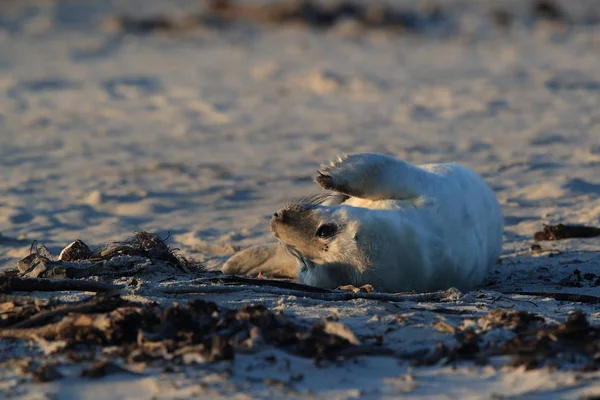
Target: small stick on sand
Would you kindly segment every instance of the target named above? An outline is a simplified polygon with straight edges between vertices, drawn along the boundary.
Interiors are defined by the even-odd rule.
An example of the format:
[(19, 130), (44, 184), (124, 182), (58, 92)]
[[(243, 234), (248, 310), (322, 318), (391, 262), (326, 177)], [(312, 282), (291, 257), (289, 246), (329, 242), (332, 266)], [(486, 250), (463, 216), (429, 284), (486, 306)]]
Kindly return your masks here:
[(316, 293), (331, 293), (331, 290), (316, 287), (293, 282), (281, 280), (265, 279), (258, 279), (242, 277), (234, 275), (222, 275), (222, 276), (207, 278), (200, 278), (193, 281), (193, 283), (206, 284), (242, 285), (269, 286), (287, 289), (298, 290)]
[(362, 299), (395, 302), (412, 301), (414, 302), (439, 301), (448, 300), (459, 295), (459, 291), (455, 289), (450, 289), (445, 291), (417, 294), (392, 294), (380, 293), (348, 292), (330, 291), (317, 293), (300, 290), (287, 289), (275, 287), (242, 286), (222, 285), (207, 285), (205, 286), (185, 286), (168, 289), (161, 289), (162, 293), (171, 295), (221, 293), (232, 293), (237, 292), (250, 291), (255, 293), (302, 297), (325, 301), (345, 301), (357, 299)]
[(502, 294), (511, 295), (519, 295), (541, 297), (551, 298), (558, 301), (564, 301), (584, 303), (593, 304), (600, 304), (600, 297), (589, 295), (566, 293), (537, 292), (507, 292)]
[(8, 329), (19, 329), (30, 328), (42, 325), (57, 316), (65, 315), (71, 313), (99, 313), (112, 311), (126, 303), (127, 303), (118, 296), (112, 296), (109, 294), (102, 294), (94, 297), (81, 303), (72, 305), (68, 304), (58, 307), (52, 310), (44, 311), (36, 314), (27, 319), (8, 327)]
[(39, 327), (19, 329), (15, 328), (0, 329), (0, 338), (7, 338), (27, 340), (40, 340), (37, 338), (43, 338), (56, 335), (56, 333), (61, 326), (63, 326), (63, 321), (58, 322), (50, 324)]
[(0, 276), (0, 293), (41, 291), (43, 292), (68, 291), (107, 292), (119, 288), (119, 286), (100, 282), (82, 280), (66, 279), (51, 279), (27, 278), (4, 276)]

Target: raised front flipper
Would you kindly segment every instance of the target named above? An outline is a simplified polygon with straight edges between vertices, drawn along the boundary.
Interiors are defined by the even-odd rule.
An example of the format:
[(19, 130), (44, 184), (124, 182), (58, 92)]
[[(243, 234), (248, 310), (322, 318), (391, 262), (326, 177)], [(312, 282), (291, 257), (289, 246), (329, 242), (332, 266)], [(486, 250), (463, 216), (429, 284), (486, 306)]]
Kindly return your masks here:
[(429, 173), (416, 166), (391, 156), (372, 153), (358, 153), (341, 157), (327, 165), (322, 166), (314, 180), (325, 189), (364, 199), (377, 200), (393, 199), (398, 200), (407, 200), (416, 198), (424, 194), (427, 185), (432, 178)]

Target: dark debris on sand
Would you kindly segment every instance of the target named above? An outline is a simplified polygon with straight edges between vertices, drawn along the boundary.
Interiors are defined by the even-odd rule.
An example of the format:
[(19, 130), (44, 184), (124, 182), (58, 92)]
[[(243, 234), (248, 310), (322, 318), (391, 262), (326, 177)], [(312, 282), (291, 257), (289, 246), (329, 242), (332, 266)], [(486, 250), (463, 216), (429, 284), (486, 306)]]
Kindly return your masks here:
[(567, 14), (563, 8), (555, 1), (551, 0), (536, 0), (532, 2), (532, 12), (534, 16), (540, 19), (556, 22), (567, 22), (569, 18)]
[[(515, 310), (495, 309), (480, 318), (478, 322), (484, 331), (477, 333), (470, 327), (464, 329), (444, 327), (444, 331), (454, 333), (457, 344), (452, 348), (441, 342), (433, 349), (412, 359), (413, 364), (419, 366), (428, 365), (451, 364), (463, 360), (473, 360), (480, 364), (485, 364), (493, 356), (512, 356), (508, 365), (515, 367), (523, 366), (527, 369), (547, 367), (562, 368), (575, 368), (584, 371), (594, 371), (600, 369), (600, 328), (590, 325), (584, 313), (580, 311), (569, 313), (564, 323), (558, 324), (546, 324), (544, 318), (533, 313)], [(485, 332), (491, 329), (506, 329), (516, 334), (511, 339), (485, 343)]]
[(156, 234), (144, 231), (140, 231), (135, 233), (134, 237), (122, 242), (117, 242), (110, 244), (104, 248), (98, 249), (92, 252), (89, 257), (89, 261), (105, 261), (117, 256), (136, 256), (148, 258), (152, 260), (158, 260), (167, 262), (180, 269), (184, 270), (192, 264), (183, 257), (176, 254), (176, 249), (172, 248), (165, 243), (165, 241)]
[(447, 22), (445, 14), (439, 6), (433, 6), (417, 11), (401, 10), (385, 4), (371, 3), (360, 3), (352, 1), (339, 1), (332, 4), (323, 2), (306, 0), (300, 1), (284, 1), (270, 5), (254, 5), (228, 0), (208, 0), (207, 15), (215, 19), (219, 19), (223, 21), (250, 21), (275, 24), (299, 24), (321, 29), (328, 29), (345, 20), (355, 21), (365, 28), (394, 29), (416, 31), (434, 24), (442, 24)]
[[(494, 356), (511, 356), (508, 365), (528, 368), (554, 367), (575, 368), (588, 371), (600, 368), (600, 328), (590, 325), (583, 311), (572, 312), (562, 324), (547, 323), (543, 317), (529, 312), (501, 309), (492, 310), (477, 319), (478, 329), (441, 323), (435, 325), (437, 329), (455, 336), (455, 345), (440, 343), (430, 350), (409, 354), (397, 354), (382, 346), (363, 345), (348, 327), (338, 322), (320, 321), (310, 327), (299, 323), (280, 312), (273, 312), (262, 305), (245, 305), (238, 309), (226, 309), (210, 301), (192, 300), (184, 305), (163, 306), (156, 304), (140, 304), (128, 301), (113, 292), (98, 294), (77, 303), (70, 303), (5, 296), (0, 298), (0, 338), (61, 344), (43, 364), (28, 365), (23, 372), (40, 381), (60, 379), (60, 373), (55, 369), (59, 363), (84, 365), (81, 376), (98, 377), (117, 372), (129, 372), (132, 365), (167, 369), (186, 364), (234, 360), (236, 353), (254, 353), (268, 346), (317, 361), (326, 360), (344, 360), (355, 356), (386, 355), (410, 361), (414, 366), (443, 365), (466, 361), (485, 364)], [(486, 342), (486, 332), (500, 330), (513, 333), (502, 338)]]
[(113, 19), (111, 25), (119, 31), (134, 34), (147, 34), (155, 32), (184, 32), (198, 27), (225, 28), (231, 23), (244, 22), (277, 26), (291, 24), (318, 29), (329, 29), (344, 21), (352, 21), (365, 29), (379, 29), (416, 32), (436, 27), (447, 28), (451, 26), (451, 20), (441, 7), (434, 5), (417, 10), (403, 10), (393, 6), (374, 2), (368, 4), (347, 0), (328, 2), (305, 0), (287, 0), (265, 5), (247, 3), (229, 0), (208, 0), (203, 2), (204, 6), (201, 11), (178, 18), (161, 15), (143, 18), (135, 18), (128, 16), (121, 16)]
[[(135, 233), (133, 237), (125, 241), (111, 243), (92, 251), (84, 242), (79, 239), (68, 245), (60, 254), (56, 261), (46, 247), (35, 242), (32, 246), (31, 254), (17, 262), (18, 272), (10, 271), (0, 274), (0, 293), (7, 293), (13, 291), (30, 291), (43, 290), (44, 285), (48, 286), (48, 291), (59, 290), (80, 290), (103, 291), (110, 290), (111, 286), (104, 285), (100, 282), (87, 282), (88, 289), (81, 286), (86, 284), (80, 278), (98, 277), (105, 280), (138, 275), (150, 271), (156, 266), (169, 267), (180, 272), (188, 272), (201, 271), (203, 267), (178, 254), (177, 250), (167, 245), (164, 240), (154, 233), (142, 231)], [(51, 284), (38, 278), (50, 278), (55, 281)], [(72, 280), (79, 279), (79, 284)], [(35, 278), (40, 280), (28, 279)]]
[[(461, 32), (461, 23), (460, 10), (451, 10), (443, 2), (419, 3), (412, 8), (400, 7), (375, 1), (369, 2), (362, 2), (351, 0), (328, 1), (320, 0), (282, 0), (265, 4), (255, 4), (238, 0), (203, 0), (198, 10), (179, 17), (160, 14), (146, 17), (135, 17), (127, 15), (115, 16), (109, 20), (107, 25), (117, 32), (140, 35), (158, 33), (184, 33), (199, 28), (224, 29), (236, 23), (247, 23), (270, 26), (284, 26), (291, 25), (323, 30), (331, 29), (350, 21), (359, 33), (365, 30), (382, 30), (399, 33), (421, 34), (426, 33), (441, 33), (445, 36)], [(544, 22), (559, 26), (574, 24), (596, 24), (600, 21), (593, 16), (593, 9), (580, 16), (570, 16), (556, 0), (531, 0), (527, 11), (516, 11), (499, 3), (497, 7), (491, 10), (489, 16), (490, 22), (504, 31), (519, 21), (526, 26), (534, 26), (536, 22)]]
[(537, 329), (524, 331), (504, 345), (501, 350), (506, 354), (513, 355), (512, 366), (524, 366), (529, 369), (547, 366), (558, 366), (560, 359), (575, 363), (583, 361), (581, 369), (589, 371), (600, 369), (600, 328), (590, 326), (584, 313), (580, 311), (576, 311), (569, 314), (564, 323), (553, 326), (547, 326)]
[(558, 225), (544, 225), (543, 231), (539, 231), (534, 234), (534, 241), (551, 241), (574, 238), (591, 238), (600, 236), (600, 228), (580, 225), (556, 224)]
[[(83, 376), (95, 377), (122, 370), (117, 364), (141, 363), (163, 367), (184, 364), (188, 357), (205, 362), (232, 360), (238, 350), (245, 353), (254, 352), (266, 344), (300, 356), (320, 360), (342, 359), (348, 349), (361, 347), (351, 331), (338, 322), (332, 327), (326, 322), (313, 324), (312, 328), (301, 325), (281, 313), (274, 313), (262, 305), (245, 305), (236, 310), (221, 308), (211, 301), (193, 300), (184, 305), (162, 306), (155, 304), (137, 304), (125, 300), (115, 293), (97, 295), (78, 303), (62, 303), (44, 300), (6, 297), (0, 298), (0, 338), (63, 343), (54, 356), (65, 355), (73, 362), (99, 361), (81, 372)], [(73, 354), (92, 354), (91, 358), (68, 357)], [(103, 359), (96, 359), (96, 354), (102, 354)], [(96, 351), (104, 348), (111, 350), (107, 352)], [(56, 376), (48, 373), (48, 380)]]

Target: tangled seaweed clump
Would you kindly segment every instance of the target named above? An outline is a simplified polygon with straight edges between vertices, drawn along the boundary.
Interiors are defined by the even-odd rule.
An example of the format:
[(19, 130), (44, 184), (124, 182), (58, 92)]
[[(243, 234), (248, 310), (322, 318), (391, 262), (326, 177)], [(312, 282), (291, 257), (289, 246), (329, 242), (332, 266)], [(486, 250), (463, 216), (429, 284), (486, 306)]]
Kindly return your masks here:
[(543, 231), (539, 231), (534, 234), (534, 241), (551, 241), (575, 238), (591, 238), (600, 236), (600, 228), (588, 226), (564, 224), (559, 224), (555, 225), (544, 225)]
[(179, 18), (165, 15), (157, 15), (140, 19), (125, 15), (112, 18), (104, 25), (111, 29), (134, 34), (147, 34), (157, 32), (186, 32), (200, 27), (223, 29), (234, 23), (244, 22), (272, 26), (293, 25), (316, 29), (330, 29), (346, 21), (352, 21), (363, 29), (376, 29), (403, 32), (426, 32), (435, 28), (449, 33), (454, 21), (438, 6), (422, 7), (418, 10), (402, 9), (385, 4), (350, 1), (324, 2), (305, 0), (289, 0), (268, 4), (257, 4), (228, 0), (207, 0), (200, 11), (191, 13)]
[(591, 326), (583, 312), (577, 311), (569, 313), (564, 323), (558, 325), (545, 327), (535, 330), (525, 331), (506, 343), (502, 349), (504, 353), (513, 355), (512, 366), (524, 366), (527, 370), (546, 366), (558, 366), (557, 360), (565, 360), (572, 363), (583, 362), (582, 370), (598, 370), (600, 366), (600, 329)]
[[(340, 323), (324, 320), (309, 326), (301, 324), (279, 312), (273, 312), (263, 305), (245, 305), (237, 309), (227, 309), (212, 302), (196, 299), (182, 305), (139, 304), (127, 301), (114, 292), (99, 294), (78, 303), (69, 303), (5, 296), (0, 299), (0, 338), (18, 339), (36, 342), (57, 360), (74, 363), (85, 361), (108, 361), (126, 365), (141, 364), (152, 367), (170, 368), (176, 365), (234, 360), (236, 353), (254, 353), (266, 348), (276, 348), (295, 355), (316, 360), (341, 360), (356, 356), (385, 355), (408, 361), (417, 366), (452, 364), (461, 361), (473, 361), (484, 364), (495, 356), (510, 356), (509, 366), (523, 366), (527, 369), (555, 366), (569, 369), (594, 370), (600, 369), (600, 328), (591, 325), (583, 312), (572, 312), (562, 324), (549, 324), (539, 315), (523, 311), (495, 309), (477, 319), (478, 329), (468, 326), (453, 327), (447, 324), (437, 324), (437, 329), (453, 334), (456, 340), (454, 346), (441, 342), (425, 352), (410, 354), (400, 354), (381, 345), (373, 346), (362, 344), (348, 327)], [(489, 332), (503, 330), (510, 334), (500, 339), (489, 340)], [(112, 370), (108, 364), (99, 365), (90, 374)], [(87, 355), (83, 358), (72, 354)]]
[(117, 256), (134, 256), (147, 258), (153, 260), (158, 260), (167, 262), (181, 269), (191, 266), (190, 262), (182, 256), (177, 254), (177, 249), (171, 247), (166, 244), (164, 239), (153, 233), (143, 231), (135, 232), (133, 237), (125, 241), (111, 243), (90, 253), (89, 260), (94, 261), (105, 261)]
[(192, 355), (198, 360), (209, 361), (232, 360), (236, 351), (253, 352), (263, 345), (270, 345), (300, 356), (317, 359), (332, 359), (342, 356), (345, 349), (356, 345), (355, 338), (332, 333), (326, 323), (316, 324), (311, 328), (300, 325), (280, 313), (276, 314), (261, 305), (245, 305), (237, 310), (220, 308), (215, 303), (201, 300), (193, 300), (184, 305), (176, 305), (165, 307), (155, 304), (143, 305), (132, 303), (121, 298), (118, 294), (108, 293), (97, 295), (80, 303), (66, 304), (38, 301), (31, 299), (7, 297), (0, 299), (0, 308), (2, 315), (0, 322), (0, 338), (7, 338), (55, 342), (61, 342), (60, 353), (72, 350), (93, 350), (93, 346), (112, 347), (111, 355), (129, 362), (141, 362), (182, 363)]
[[(430, 365), (454, 363), (463, 360), (473, 360), (481, 364), (487, 363), (490, 358), (498, 356), (510, 356), (509, 366), (516, 367), (524, 366), (528, 370), (537, 368), (550, 367), (594, 371), (600, 369), (600, 328), (591, 325), (582, 311), (576, 311), (569, 314), (562, 324), (546, 324), (544, 318), (534, 313), (516, 310), (494, 309), (479, 318), (477, 324), (482, 329), (476, 330), (469, 326), (461, 328), (437, 325), (438, 330), (454, 333), (457, 344), (452, 347), (440, 342), (424, 355), (412, 360), (415, 365)], [(502, 340), (488, 340), (487, 334), (494, 330), (504, 330), (509, 334)]]
[(108, 278), (136, 275), (152, 269), (148, 267), (157, 266), (175, 268), (182, 272), (189, 272), (201, 269), (200, 265), (191, 261), (177, 253), (177, 249), (168, 246), (165, 241), (156, 234), (144, 231), (134, 233), (133, 237), (124, 241), (111, 243), (91, 251), (84, 242), (78, 239), (70, 244), (62, 250), (56, 261), (47, 248), (34, 242), (30, 255), (21, 260), (17, 264), (20, 276), (28, 278), (85, 278), (93, 276)]

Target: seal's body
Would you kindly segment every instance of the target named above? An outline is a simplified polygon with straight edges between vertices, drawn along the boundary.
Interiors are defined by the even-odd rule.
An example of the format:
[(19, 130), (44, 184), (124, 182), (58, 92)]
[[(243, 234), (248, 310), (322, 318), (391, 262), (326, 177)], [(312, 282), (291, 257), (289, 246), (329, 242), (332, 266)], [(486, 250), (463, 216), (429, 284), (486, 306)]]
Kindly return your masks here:
[[(327, 288), (351, 284), (355, 286), (371, 284), (378, 290), (388, 292), (437, 290), (454, 287), (464, 290), (481, 283), (500, 255), (502, 248), (503, 218), (495, 195), (480, 177), (468, 168), (455, 164), (432, 164), (417, 166), (387, 155), (368, 153), (360, 153), (341, 158), (320, 170), (316, 180), (329, 194), (296, 201), (274, 214), (271, 220), (271, 232), (296, 260), (296, 276), (301, 283)], [(222, 270), (229, 273), (244, 272), (260, 267), (247, 250), (229, 260)], [(292, 269), (294, 260), (272, 245), (264, 245), (264, 250), (272, 256), (267, 264), (279, 263), (283, 276)]]

